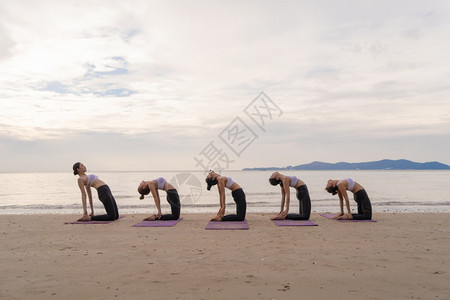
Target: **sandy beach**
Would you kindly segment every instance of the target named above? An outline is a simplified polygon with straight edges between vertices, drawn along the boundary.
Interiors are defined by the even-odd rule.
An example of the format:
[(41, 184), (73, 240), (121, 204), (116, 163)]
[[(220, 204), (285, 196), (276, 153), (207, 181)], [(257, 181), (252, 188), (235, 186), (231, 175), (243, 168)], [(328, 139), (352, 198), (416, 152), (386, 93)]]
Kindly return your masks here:
[(320, 225), (312, 227), (282, 227), (274, 225), (269, 219), (272, 214), (247, 214), (250, 230), (204, 230), (212, 215), (200, 214), (181, 215), (184, 219), (172, 228), (136, 228), (131, 226), (143, 219), (145, 215), (131, 215), (110, 224), (74, 225), (65, 223), (76, 220), (79, 215), (1, 215), (1, 250), (0, 299), (9, 299), (240, 299), (450, 299), (450, 214), (406, 213), (402, 214), (374, 214), (375, 223), (336, 222), (312, 213), (311, 220)]

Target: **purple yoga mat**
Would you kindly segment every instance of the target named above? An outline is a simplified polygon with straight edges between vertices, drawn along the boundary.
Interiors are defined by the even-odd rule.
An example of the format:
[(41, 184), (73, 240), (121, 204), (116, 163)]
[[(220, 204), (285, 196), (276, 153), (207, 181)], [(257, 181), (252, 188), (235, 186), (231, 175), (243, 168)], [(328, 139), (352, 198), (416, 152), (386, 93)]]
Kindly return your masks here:
[(132, 225), (132, 227), (171, 227), (175, 225), (184, 218), (180, 218), (177, 220), (164, 220), (146, 221), (142, 221), (136, 224)]
[(219, 221), (221, 222), (209, 221), (209, 222), (205, 228), (207, 230), (248, 230), (249, 226), (246, 220), (242, 221)]
[[(337, 220), (335, 221), (344, 222), (378, 222), (375, 220)], [(332, 218), (337, 214), (320, 214), (320, 216), (330, 219), (334, 220), (336, 220)]]
[(274, 223), (278, 226), (317, 226), (319, 225), (309, 220), (293, 220), (285, 219), (283, 220), (273, 220)]
[[(69, 223), (71, 224), (108, 224), (113, 222), (115, 221), (76, 221), (74, 222)], [(126, 216), (119, 216), (119, 219), (121, 219), (125, 217)]]

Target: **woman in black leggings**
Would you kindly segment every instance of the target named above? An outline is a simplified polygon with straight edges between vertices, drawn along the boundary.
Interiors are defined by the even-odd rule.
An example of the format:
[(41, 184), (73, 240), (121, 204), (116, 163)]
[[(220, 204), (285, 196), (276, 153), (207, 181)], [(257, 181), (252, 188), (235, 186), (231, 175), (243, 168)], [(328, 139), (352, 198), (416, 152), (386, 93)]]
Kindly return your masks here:
[[(286, 176), (277, 172), (274, 172), (269, 179), (270, 183), (275, 186), (280, 184), (281, 188), (281, 193), (282, 197), (281, 202), (281, 207), (280, 211), (276, 216), (271, 218), (271, 220), (280, 220), (284, 219), (301, 220), (309, 220), (311, 211), (311, 202), (308, 190), (306, 184), (301, 180), (294, 176)], [(293, 213), (289, 214), (290, 196), (290, 187), (296, 188), (296, 196), (299, 201), (299, 214)], [(284, 207), (286, 203), (286, 209)]]
[[(213, 171), (211, 171), (206, 178), (207, 188), (208, 192), (212, 186), (217, 184), (218, 188), (220, 204), (220, 208), (217, 214), (211, 221), (242, 221), (245, 219), (246, 211), (246, 198), (242, 188), (235, 182), (229, 177), (221, 176)], [(232, 191), (232, 196), (236, 204), (236, 214), (225, 215), (225, 187)]]
[[(350, 178), (339, 180), (328, 180), (327, 184), (325, 188), (327, 191), (333, 195), (338, 194), (340, 202), (340, 212), (332, 218), (340, 220), (372, 220), (372, 212), (371, 203), (367, 193), (363, 187), (357, 182)], [(358, 214), (352, 214), (350, 207), (347, 191), (353, 193), (355, 202), (357, 202), (357, 206)], [(344, 213), (343, 202), (345, 201), (347, 212), (348, 213)]]
[[(78, 162), (73, 165), (73, 174), (79, 176), (78, 181), (78, 185), (80, 189), (82, 198), (83, 212), (83, 217), (77, 221), (109, 221), (118, 219), (119, 215), (117, 205), (109, 187), (101, 180), (96, 175), (92, 174), (86, 175), (86, 167), (82, 163)], [(98, 198), (103, 204), (105, 208), (107, 214), (94, 216), (94, 212), (91, 189), (91, 187), (96, 189), (98, 193)], [(89, 204), (91, 209), (91, 213), (88, 216), (86, 200), (86, 194), (89, 199)]]
[[(142, 181), (138, 187), (138, 191), (141, 195), (140, 200), (144, 199), (144, 195), (148, 195), (151, 191), (155, 204), (157, 208), (157, 213), (149, 217), (144, 219), (145, 221), (164, 220), (178, 220), (180, 216), (181, 205), (178, 193), (176, 189), (168, 182), (164, 178), (160, 177), (156, 179), (151, 181)], [(159, 193), (158, 190), (164, 190), (167, 194), (167, 200), (171, 207), (171, 214), (166, 214), (162, 215), (161, 210)]]

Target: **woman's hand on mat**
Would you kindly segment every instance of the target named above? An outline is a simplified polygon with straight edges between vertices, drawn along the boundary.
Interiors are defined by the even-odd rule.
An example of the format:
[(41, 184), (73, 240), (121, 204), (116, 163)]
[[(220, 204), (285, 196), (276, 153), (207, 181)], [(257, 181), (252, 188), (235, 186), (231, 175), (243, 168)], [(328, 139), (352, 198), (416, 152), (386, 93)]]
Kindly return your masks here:
[(353, 218), (352, 214), (347, 213), (347, 214), (341, 216), (336, 219), (340, 220), (352, 220)]
[(162, 214), (161, 212), (158, 212), (156, 215), (155, 219), (158, 220), (161, 218)]
[(220, 208), (216, 216), (215, 217), (210, 220), (212, 221), (222, 221), (222, 218), (224, 215), (225, 210), (221, 208), (221, 210)]
[(217, 217), (212, 218), (211, 221), (219, 222), (222, 221), (222, 217), (218, 215), (215, 216)]
[(286, 212), (286, 215), (283, 211), (279, 213), (276, 216), (271, 218), (271, 220), (281, 220), (285, 219), (285, 218), (287, 214)]
[(90, 221), (91, 219), (91, 217), (87, 215), (82, 215), (84, 216), (76, 221)]
[(277, 219), (280, 215), (282, 213), (278, 213), (276, 216), (269, 218), (272, 220), (277, 220)]
[(91, 214), (90, 212), (89, 216), (94, 216), (94, 210), (91, 210)]
[(333, 219), (338, 219), (345, 214), (341, 213), (339, 213), (337, 214), (334, 216), (333, 215)]
[(144, 219), (144, 221), (154, 221), (156, 219), (156, 215), (154, 214), (152, 215), (151, 216)]

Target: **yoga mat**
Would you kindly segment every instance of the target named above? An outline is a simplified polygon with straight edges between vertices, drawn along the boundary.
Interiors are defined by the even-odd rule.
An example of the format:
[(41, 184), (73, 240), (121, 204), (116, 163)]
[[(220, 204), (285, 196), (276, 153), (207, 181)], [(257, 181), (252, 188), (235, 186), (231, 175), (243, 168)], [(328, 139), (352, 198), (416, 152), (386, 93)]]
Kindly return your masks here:
[(248, 230), (249, 226), (246, 220), (242, 221), (220, 221), (222, 222), (209, 221), (209, 222), (205, 228), (207, 230)]
[(335, 214), (320, 214), (320, 216), (337, 221), (342, 222), (378, 222), (375, 220), (339, 220), (333, 219), (333, 216), (337, 215)]
[[(70, 224), (108, 224), (113, 222), (115, 221), (77, 221), (73, 222), (70, 222)], [(119, 219), (121, 219), (125, 217), (126, 216), (119, 216)]]
[(142, 221), (131, 226), (134, 227), (171, 227), (175, 225), (184, 218), (180, 218), (177, 220), (164, 220), (146, 221)]
[(283, 220), (273, 220), (274, 223), (278, 226), (317, 226), (319, 225), (309, 220), (293, 220), (285, 219)]

